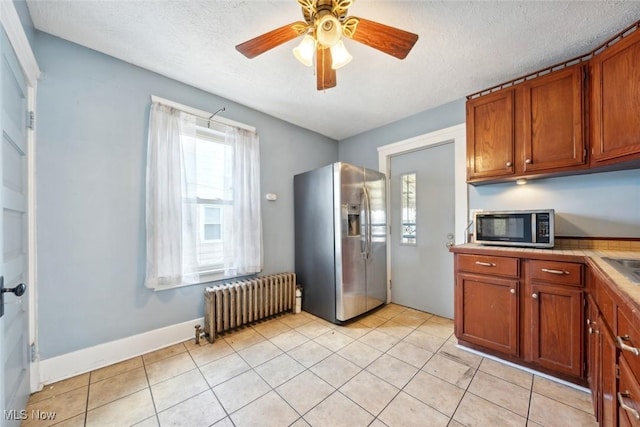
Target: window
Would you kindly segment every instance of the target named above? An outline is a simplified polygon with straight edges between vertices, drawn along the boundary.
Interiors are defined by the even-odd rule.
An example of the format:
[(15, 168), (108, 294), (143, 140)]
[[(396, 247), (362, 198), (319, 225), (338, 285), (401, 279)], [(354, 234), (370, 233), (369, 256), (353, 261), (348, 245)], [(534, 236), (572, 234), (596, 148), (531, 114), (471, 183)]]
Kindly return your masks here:
[(147, 266), (145, 286), (158, 290), (256, 273), (262, 270), (262, 236), (260, 202), (259, 142), (255, 131), (224, 120), (222, 124), (199, 118), (211, 114), (191, 113), (192, 109), (175, 103), (152, 100), (148, 135), (146, 212), (147, 232)]
[(410, 173), (401, 175), (401, 195), (402, 229), (401, 244), (415, 245), (417, 236), (416, 211), (416, 173)]
[(220, 241), (222, 238), (222, 210), (220, 206), (212, 205), (201, 205), (200, 214), (201, 235), (200, 233), (201, 242), (211, 242)]
[(198, 206), (197, 222), (198, 226), (198, 265), (201, 272), (221, 272), (224, 267), (224, 237), (223, 222), (225, 210), (229, 211), (233, 203), (232, 197), (233, 193), (232, 174), (233, 147), (225, 141), (224, 129), (216, 125), (206, 125), (204, 121), (197, 120), (195, 136), (195, 162), (190, 164), (195, 170), (191, 173), (187, 172), (187, 176), (195, 176), (196, 182), (196, 198)]

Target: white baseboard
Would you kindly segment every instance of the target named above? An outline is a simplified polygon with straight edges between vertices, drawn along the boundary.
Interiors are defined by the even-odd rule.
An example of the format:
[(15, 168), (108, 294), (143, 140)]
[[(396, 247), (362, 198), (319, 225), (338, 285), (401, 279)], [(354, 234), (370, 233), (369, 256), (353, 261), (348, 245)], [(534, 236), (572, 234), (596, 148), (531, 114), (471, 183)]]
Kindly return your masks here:
[(39, 366), (41, 387), (45, 385), (81, 374), (122, 361), (171, 345), (188, 340), (194, 336), (194, 325), (199, 324), (204, 325), (204, 318), (200, 318), (189, 321), (157, 329), (136, 335), (87, 348), (40, 361)]

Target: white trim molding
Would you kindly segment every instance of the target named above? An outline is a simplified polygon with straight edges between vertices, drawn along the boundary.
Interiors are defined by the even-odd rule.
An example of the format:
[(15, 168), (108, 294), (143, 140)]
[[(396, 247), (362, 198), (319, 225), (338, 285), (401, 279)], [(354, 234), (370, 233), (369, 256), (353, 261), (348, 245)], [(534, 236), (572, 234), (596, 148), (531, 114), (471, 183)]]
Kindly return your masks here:
[[(28, 273), (29, 299), (29, 314), (28, 338), (36, 353), (30, 364), (30, 391), (34, 392), (40, 388), (39, 377), (39, 360), (37, 356), (38, 341), (37, 314), (37, 286), (36, 239), (36, 162), (35, 158), (36, 144), (35, 127), (27, 131), (27, 221)], [(13, 2), (0, 0), (0, 23), (7, 35), (9, 41), (15, 53), (27, 83), (27, 110), (35, 113), (36, 107), (37, 82), (41, 73), (33, 52)]]
[(182, 342), (194, 337), (196, 324), (204, 324), (204, 318), (201, 318), (157, 329), (125, 338), (101, 344), (40, 361), (40, 388), (45, 385), (107, 366), (169, 346)]
[(11, 0), (0, 1), (0, 21), (16, 54), (28, 82), (29, 86), (35, 87), (37, 81), (40, 76), (40, 70), (14, 5)]
[[(468, 191), (466, 181), (466, 124), (462, 123), (453, 126), (405, 140), (378, 147), (379, 170), (387, 175), (387, 189), (390, 189), (390, 176), (389, 172), (391, 157), (432, 146), (454, 141), (454, 162), (455, 166), (454, 176), (455, 182), (454, 186), (455, 198), (455, 244), (464, 244), (467, 225), (468, 197)], [(391, 267), (390, 245), (387, 243), (387, 302), (390, 302), (391, 291), (389, 285), (390, 281)], [(387, 197), (387, 213), (390, 208), (389, 204), (390, 197)], [(387, 242), (391, 241), (387, 230)]]

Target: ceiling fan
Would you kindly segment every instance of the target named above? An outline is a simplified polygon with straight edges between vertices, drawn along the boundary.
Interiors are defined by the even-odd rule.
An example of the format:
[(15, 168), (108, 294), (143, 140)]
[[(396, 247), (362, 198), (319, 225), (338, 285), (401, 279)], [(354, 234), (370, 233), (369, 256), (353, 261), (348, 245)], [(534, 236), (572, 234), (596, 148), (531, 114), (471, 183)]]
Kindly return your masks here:
[(400, 59), (404, 59), (417, 41), (419, 35), (379, 23), (361, 18), (347, 16), (348, 9), (355, 0), (296, 0), (302, 9), (304, 21), (297, 21), (275, 29), (236, 46), (237, 50), (248, 58), (252, 58), (293, 39), (304, 35), (302, 42), (293, 51), (297, 59), (308, 67), (312, 65), (315, 50), (317, 90), (323, 90), (337, 86), (336, 69), (347, 64), (352, 59), (342, 41), (342, 35)]

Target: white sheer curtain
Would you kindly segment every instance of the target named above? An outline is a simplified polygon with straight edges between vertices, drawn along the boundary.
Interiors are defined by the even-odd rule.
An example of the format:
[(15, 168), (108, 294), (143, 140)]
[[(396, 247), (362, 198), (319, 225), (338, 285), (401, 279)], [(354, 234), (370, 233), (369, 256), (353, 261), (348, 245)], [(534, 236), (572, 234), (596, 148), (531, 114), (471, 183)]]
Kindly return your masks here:
[[(152, 102), (150, 115), (147, 154), (146, 201), (147, 254), (145, 286), (158, 290), (200, 283), (200, 227), (198, 213), (198, 169), (196, 159), (198, 139), (198, 129), (195, 116), (161, 103)], [(230, 202), (224, 206), (223, 221), (223, 245), (224, 277), (253, 274), (262, 271), (262, 234), (260, 196), (259, 140), (255, 132), (228, 126), (226, 130), (224, 143), (233, 148), (233, 154), (224, 160), (225, 192), (224, 199)]]
[(256, 133), (247, 130), (229, 127), (226, 133), (225, 142), (233, 147), (232, 185), (233, 189), (232, 215), (225, 217), (230, 219), (224, 228), (224, 276), (229, 277), (260, 272), (263, 266), (262, 245), (262, 234), (260, 188), (260, 169), (259, 140)]
[(197, 253), (197, 217), (195, 167), (185, 167), (195, 162), (195, 140), (196, 130), (195, 117), (159, 103), (152, 103), (150, 112), (147, 157), (146, 196), (146, 238), (147, 256), (145, 285), (150, 288), (157, 289), (167, 288), (197, 283), (199, 279)]

